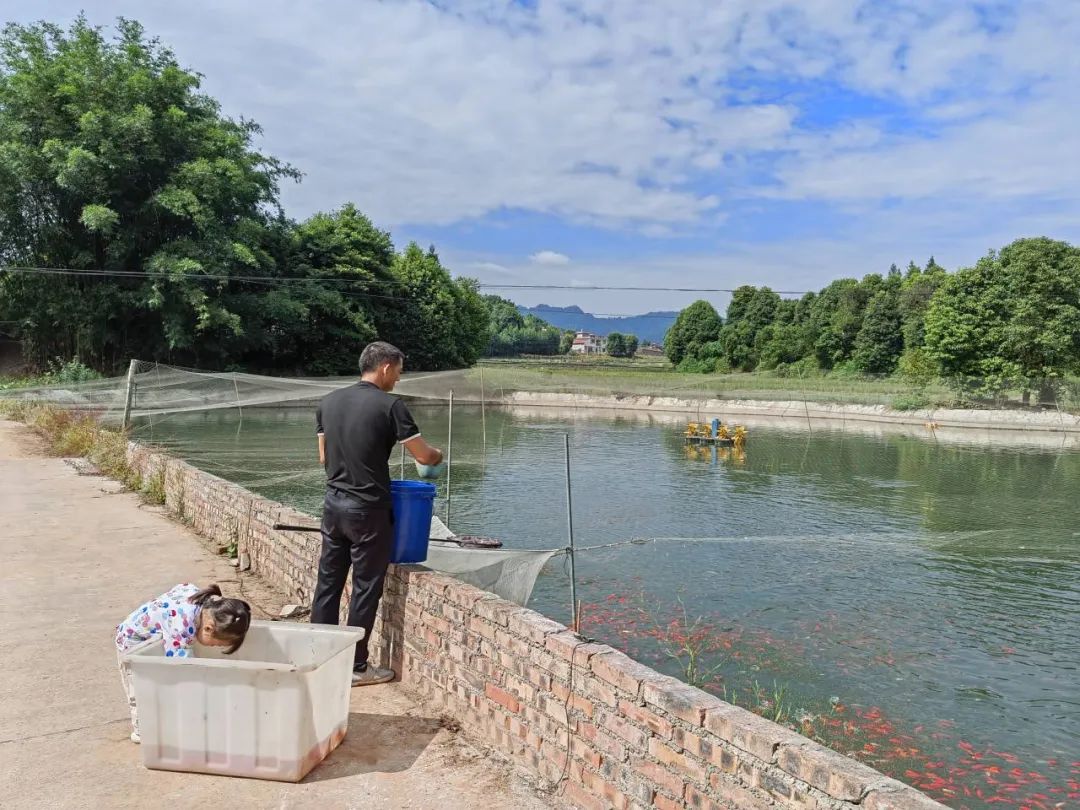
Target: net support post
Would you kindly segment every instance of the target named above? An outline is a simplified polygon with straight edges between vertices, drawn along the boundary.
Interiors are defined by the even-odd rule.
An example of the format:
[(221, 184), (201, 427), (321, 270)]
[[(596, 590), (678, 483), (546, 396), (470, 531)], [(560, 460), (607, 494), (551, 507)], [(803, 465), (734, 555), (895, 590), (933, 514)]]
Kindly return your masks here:
[(126, 380), (125, 404), (122, 421), (122, 429), (126, 431), (129, 426), (135, 391), (135, 377), (138, 365), (138, 360), (131, 358)]

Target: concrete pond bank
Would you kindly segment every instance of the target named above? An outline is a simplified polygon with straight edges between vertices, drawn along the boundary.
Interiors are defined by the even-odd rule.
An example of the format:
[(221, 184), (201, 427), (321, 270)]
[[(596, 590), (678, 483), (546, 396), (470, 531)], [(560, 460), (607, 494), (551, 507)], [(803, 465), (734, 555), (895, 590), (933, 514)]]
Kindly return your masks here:
[(924, 409), (898, 411), (883, 405), (840, 404), (799, 400), (746, 400), (687, 398), (659, 396), (570, 394), (566, 393), (514, 392), (499, 399), (500, 405), (638, 411), (726, 417), (764, 417), (795, 427), (820, 420), (832, 423), (861, 422), (982, 431), (1016, 431), (1080, 435), (1080, 416), (1062, 411), (954, 409)]

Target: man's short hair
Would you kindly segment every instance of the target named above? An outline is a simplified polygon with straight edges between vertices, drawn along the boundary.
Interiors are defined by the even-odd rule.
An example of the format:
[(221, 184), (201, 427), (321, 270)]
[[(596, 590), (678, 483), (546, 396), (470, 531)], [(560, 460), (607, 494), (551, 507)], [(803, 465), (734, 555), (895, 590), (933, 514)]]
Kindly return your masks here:
[(359, 362), (361, 373), (363, 374), (375, 371), (386, 363), (395, 364), (404, 363), (405, 355), (401, 350), (387, 342), (377, 341), (369, 344), (362, 351)]

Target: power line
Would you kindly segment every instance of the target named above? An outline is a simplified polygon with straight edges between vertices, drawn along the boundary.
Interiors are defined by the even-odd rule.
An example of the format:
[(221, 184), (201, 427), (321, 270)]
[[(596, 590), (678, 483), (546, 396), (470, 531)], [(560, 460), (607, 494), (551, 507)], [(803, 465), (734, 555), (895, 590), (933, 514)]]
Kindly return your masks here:
[[(307, 277), (254, 275), (236, 275), (182, 272), (177, 273), (165, 272), (156, 273), (128, 270), (105, 270), (19, 266), (7, 266), (0, 269), (7, 272), (31, 275), (54, 275), (78, 277), (106, 278), (110, 277), (149, 280), (177, 280), (186, 279), (243, 282), (268, 285), (287, 283), (342, 283), (372, 287), (381, 283), (404, 287), (400, 282), (375, 281), (338, 276), (311, 276)], [(479, 287), (486, 289), (538, 289), (563, 290), (620, 291), (712, 292), (734, 292), (734, 290), (714, 288), (552, 285), (501, 285), (480, 283)], [(336, 292), (344, 297), (409, 302), (409, 297), (337, 288)], [(654, 313), (607, 313), (591, 312), (582, 314), (603, 318), (648, 318), (660, 320), (671, 320), (677, 316)], [(535, 309), (524, 307), (524, 314), (537, 316), (543, 320), (546, 314), (570, 314), (556, 308)], [(802, 293), (791, 291), (777, 291), (778, 295), (794, 295)]]
[[(90, 270), (55, 268), (17, 267), (5, 267), (0, 269), (7, 272), (30, 275), (59, 275), (64, 276), (106, 278), (110, 277), (165, 281), (187, 279), (218, 281), (240, 281), (257, 284), (270, 285), (285, 282), (319, 283), (325, 281), (339, 281), (357, 284), (370, 284), (365, 280), (336, 277), (289, 277), (267, 276), (247, 276), (194, 273), (148, 273), (143, 271), (101, 270)], [(396, 301), (409, 301), (406, 297), (337, 289), (339, 294), (349, 297), (373, 298)]]
[[(273, 283), (288, 282), (308, 283), (313, 282), (326, 282), (372, 285), (405, 286), (397, 281), (371, 281), (340, 276), (291, 276), (239, 275), (196, 273), (148, 273), (144, 271), (110, 270), (85, 270), (81, 269), (8, 266), (3, 269), (9, 272), (85, 276), (176, 279), (189, 278), (211, 280), (265, 282)], [(482, 282), (477, 285), (484, 289), (522, 289), (545, 290), (653, 292), (735, 293), (736, 288), (665, 287), (661, 286), (528, 284), (499, 284)], [(803, 295), (811, 291), (776, 290), (777, 295)]]
[[(691, 292), (714, 293), (734, 293), (737, 289), (718, 288), (651, 287), (635, 286), (569, 285), (515, 284), (482, 284), (480, 286), (486, 289), (541, 289), (564, 290), (599, 291), (639, 291), (662, 292)], [(775, 292), (779, 295), (803, 295), (811, 291), (795, 291), (779, 290)]]
[[(262, 275), (242, 275), (211, 273), (173, 272), (154, 272), (127, 270), (108, 270), (40, 267), (6, 266), (0, 269), (11, 273), (102, 277), (111, 277), (157, 279), (165, 280), (190, 278), (207, 280), (285, 282), (336, 282), (372, 285), (372, 281), (344, 276), (284, 276)], [(405, 287), (401, 282), (394, 281), (388, 282), (382, 281), (377, 283)]]
[[(217, 274), (185, 273), (148, 273), (141, 271), (123, 271), (85, 270), (50, 268), (10, 268), (0, 268), (15, 273), (34, 275), (59, 275), (96, 277), (111, 277), (160, 280), (193, 279), (232, 281), (243, 281), (256, 284), (274, 284), (280, 282), (303, 282), (342, 281), (357, 284), (371, 284), (367, 281), (336, 277), (314, 277), (232, 276)], [(350, 290), (336, 289), (337, 294), (354, 298), (372, 298), (393, 301), (410, 301), (408, 297)], [(648, 318), (673, 319), (678, 313), (667, 315), (651, 313), (640, 314), (628, 313), (594, 313), (584, 313), (598, 317), (615, 318)], [(540, 313), (559, 313), (558, 309), (546, 309), (530, 311), (527, 306), (525, 314), (536, 315)]]
[[(651, 313), (636, 314), (627, 313), (582, 312), (583, 316), (593, 316), (601, 320), (610, 318), (631, 319), (650, 318), (668, 320), (674, 320), (679, 313), (675, 312), (671, 314)], [(535, 316), (543, 320), (545, 314), (557, 315), (561, 314), (576, 317), (577, 313), (567, 313), (556, 310), (537, 310), (525, 307), (522, 314)], [(598, 326), (603, 324), (594, 324)]]
[[(177, 280), (186, 279), (242, 282), (267, 285), (287, 283), (345, 283), (354, 286), (361, 285), (369, 287), (382, 284), (404, 287), (399, 281), (375, 281), (338, 276), (303, 276), (237, 275), (183, 272), (176, 273), (166, 272), (155, 273), (131, 270), (106, 270), (20, 266), (7, 266), (0, 269), (11, 273), (101, 278), (124, 278), (148, 280)], [(656, 287), (601, 285), (517, 285), (480, 283), (479, 287), (486, 289), (510, 289), (619, 291), (734, 293), (734, 289), (718, 288)], [(348, 298), (408, 302), (410, 298), (400, 295), (391, 295), (347, 289), (331, 288), (340, 295)], [(601, 318), (672, 320), (679, 314), (641, 313), (612, 313), (590, 312), (583, 315)], [(535, 308), (522, 307), (524, 315), (532, 315), (544, 320), (546, 315), (576, 315), (554, 307)], [(802, 291), (776, 291), (778, 295), (804, 295)], [(561, 330), (571, 329), (546, 322), (553, 328)], [(606, 324), (590, 324), (594, 328), (603, 328)]]

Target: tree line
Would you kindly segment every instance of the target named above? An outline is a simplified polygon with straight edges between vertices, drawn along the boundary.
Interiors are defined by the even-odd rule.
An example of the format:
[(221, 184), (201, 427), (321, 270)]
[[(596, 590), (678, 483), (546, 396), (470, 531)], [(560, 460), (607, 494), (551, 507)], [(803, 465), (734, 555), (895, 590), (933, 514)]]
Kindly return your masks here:
[[(525, 355), (535, 355), (548, 356), (569, 354), (576, 334), (575, 330), (566, 330), (552, 325), (532, 314), (522, 314), (513, 301), (494, 295), (486, 295), (484, 300), (489, 312), (489, 325), (490, 342), (484, 356), (497, 357), (511, 357)], [(611, 332), (605, 338), (605, 353), (613, 357), (633, 358), (639, 347), (639, 339), (636, 335)]]
[(359, 348), (376, 337), (396, 343), (414, 368), (438, 369), (470, 365), (489, 347), (489, 312), (474, 280), (452, 278), (434, 250), (410, 244), (398, 252), (390, 238), (352, 205), (299, 222), (287, 218), (279, 202), (280, 183), (300, 179), (298, 170), (255, 149), (256, 123), (224, 117), (217, 102), (199, 90), (200, 76), (180, 66), (171, 52), (133, 21), (120, 20), (114, 41), (80, 17), (68, 30), (47, 23), (6, 26), (0, 39), (0, 268), (0, 331), (19, 339), (40, 368), (54, 357), (77, 358), (103, 371), (118, 371), (132, 357), (206, 368), (242, 368), (316, 374), (354, 372)]
[(681, 371), (716, 372), (768, 370), (793, 375), (830, 371), (880, 375), (899, 374), (924, 383), (939, 377), (981, 394), (1020, 389), (1025, 396), (1037, 391), (1041, 401), (1052, 401), (1063, 380), (1080, 372), (1080, 248), (1044, 237), (1020, 239), (980, 259), (974, 266), (949, 273), (931, 258), (924, 267), (910, 264), (904, 273), (894, 265), (887, 274), (838, 279), (817, 293), (810, 292), (797, 299), (785, 299), (767, 287), (742, 286), (735, 291), (723, 319), (708, 301), (696, 301), (681, 312), (665, 338), (665, 353)]
[(489, 327), (490, 341), (485, 354), (492, 357), (512, 357), (524, 354), (547, 355), (557, 355), (569, 353), (575, 333), (571, 330), (560, 329), (531, 314), (522, 315), (514, 302), (496, 295), (486, 295), (484, 301), (489, 313)]

